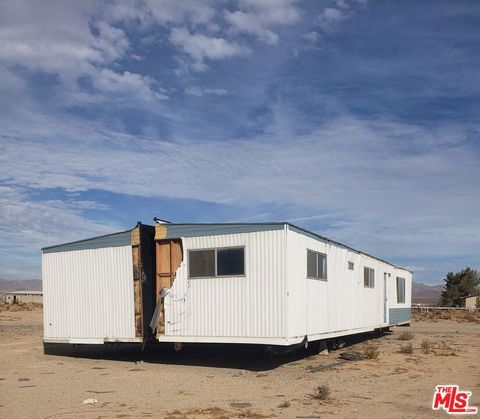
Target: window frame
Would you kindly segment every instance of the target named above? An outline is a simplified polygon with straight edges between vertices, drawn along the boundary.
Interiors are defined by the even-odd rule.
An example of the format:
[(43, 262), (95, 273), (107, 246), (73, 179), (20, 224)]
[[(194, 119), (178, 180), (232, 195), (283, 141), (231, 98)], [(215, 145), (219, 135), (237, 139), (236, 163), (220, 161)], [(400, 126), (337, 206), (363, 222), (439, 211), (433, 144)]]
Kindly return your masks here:
[[(398, 277), (397, 275), (396, 280), (396, 286), (397, 300), (397, 304), (404, 304), (406, 300), (406, 279), (403, 277)], [(400, 301), (399, 288), (399, 280), (403, 280), (403, 301)]]
[[(367, 266), (364, 266), (364, 288), (368, 288), (373, 289), (375, 288), (375, 269)], [(365, 283), (365, 274), (366, 270), (373, 273), (372, 278), (373, 285), (369, 285), (371, 284), (370, 278), (371, 279), (369, 274), (368, 280), (368, 284)]]
[[(188, 264), (187, 268), (188, 274), (188, 279), (194, 279), (217, 278), (244, 277), (246, 277), (246, 245), (241, 245), (239, 246), (224, 246), (218, 247), (204, 248), (188, 249), (187, 253), (188, 255)], [(243, 249), (243, 274), (231, 275), (218, 275), (218, 261), (217, 256), (218, 250), (223, 250), (226, 249)], [(214, 267), (215, 269), (214, 276), (209, 275), (207, 276), (191, 276), (190, 271), (190, 252), (194, 252), (197, 251), (214, 251)]]
[[(306, 252), (307, 260), (307, 279), (311, 279), (318, 280), (326, 282), (328, 281), (328, 265), (327, 254), (326, 254), (322, 252), (312, 250), (307, 248), (307, 254)], [(312, 276), (308, 275), (308, 256), (309, 252), (315, 254), (316, 266), (316, 276)], [(323, 256), (325, 259), (325, 276), (320, 278), (319, 274), (319, 255)]]

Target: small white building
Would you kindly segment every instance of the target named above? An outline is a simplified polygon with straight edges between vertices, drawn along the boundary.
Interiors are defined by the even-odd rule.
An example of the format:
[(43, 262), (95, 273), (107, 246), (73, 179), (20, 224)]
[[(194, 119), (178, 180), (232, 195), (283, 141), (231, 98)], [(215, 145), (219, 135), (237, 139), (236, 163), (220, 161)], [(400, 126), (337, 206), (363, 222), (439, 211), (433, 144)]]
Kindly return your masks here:
[(286, 346), (375, 330), (410, 322), (412, 275), (410, 271), (287, 223), (211, 224), (172, 224), (158, 223), (153, 238), (152, 227), (141, 225), (125, 232), (43, 249), (42, 262), (44, 294), (45, 342), (96, 343), (115, 341), (203, 342), (232, 343), (250, 343)]
[(478, 296), (470, 296), (465, 298), (465, 308), (472, 309), (480, 308), (480, 307), (477, 307), (477, 302), (479, 298)]
[(5, 292), (5, 299), (6, 303), (12, 304), (21, 303), (31, 303), (42, 304), (43, 300), (43, 295), (42, 291), (14, 291), (10, 292)]

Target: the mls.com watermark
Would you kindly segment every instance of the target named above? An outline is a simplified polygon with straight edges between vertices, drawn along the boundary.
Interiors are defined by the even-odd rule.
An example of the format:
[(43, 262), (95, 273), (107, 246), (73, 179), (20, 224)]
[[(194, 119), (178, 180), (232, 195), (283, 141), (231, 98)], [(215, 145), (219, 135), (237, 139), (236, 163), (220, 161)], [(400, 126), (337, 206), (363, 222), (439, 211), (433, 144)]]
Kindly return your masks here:
[(434, 410), (438, 410), (442, 409), (451, 414), (465, 414), (463, 415), (477, 414), (477, 407), (469, 406), (468, 403), (472, 393), (469, 391), (461, 391), (458, 385), (437, 385), (436, 390), (433, 395), (432, 408)]

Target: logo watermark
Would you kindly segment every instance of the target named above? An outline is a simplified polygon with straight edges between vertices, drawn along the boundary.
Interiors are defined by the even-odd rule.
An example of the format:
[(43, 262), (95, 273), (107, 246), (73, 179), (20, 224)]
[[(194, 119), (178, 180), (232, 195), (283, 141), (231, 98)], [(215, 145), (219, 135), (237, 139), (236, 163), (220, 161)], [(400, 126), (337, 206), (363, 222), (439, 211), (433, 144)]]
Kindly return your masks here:
[(434, 410), (444, 409), (448, 414), (463, 414), (468, 415), (473, 414), (477, 414), (478, 408), (473, 406), (469, 406), (468, 402), (472, 394), (470, 391), (461, 391), (458, 385), (437, 385), (433, 395), (432, 408)]

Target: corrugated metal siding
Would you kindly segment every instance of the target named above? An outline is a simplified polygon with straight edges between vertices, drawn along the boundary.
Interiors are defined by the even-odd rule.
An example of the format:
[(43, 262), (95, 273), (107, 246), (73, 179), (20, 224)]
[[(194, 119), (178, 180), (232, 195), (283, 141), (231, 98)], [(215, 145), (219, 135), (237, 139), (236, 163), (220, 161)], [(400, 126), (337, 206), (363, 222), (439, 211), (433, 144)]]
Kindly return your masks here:
[(130, 339), (135, 337), (133, 283), (132, 246), (104, 248), (42, 254), (42, 274), (44, 298), (44, 336), (48, 339)]
[(87, 239), (43, 248), (42, 251), (44, 254), (58, 252), (64, 252), (78, 250), (94, 249), (110, 247), (123, 246), (131, 244), (131, 229), (126, 231)]
[[(288, 317), (288, 337), (291, 338), (358, 329), (373, 328), (388, 324), (384, 317), (385, 301), (384, 290), (384, 272), (391, 274), (387, 279), (387, 297), (391, 294), (391, 289), (396, 287), (396, 275), (401, 275), (406, 278), (406, 304), (410, 305), (411, 281), (410, 272), (399, 269), (377, 259), (325, 241), (319, 240), (289, 229), (287, 239), (288, 258), (287, 265)], [(307, 249), (325, 253), (327, 257), (327, 281), (306, 278), (306, 267)], [(364, 266), (375, 269), (375, 288), (364, 287)], [(348, 261), (354, 262), (354, 271), (348, 270)], [(390, 295), (387, 301), (387, 313), (393, 298)]]
[(410, 307), (405, 307), (403, 308), (390, 308), (389, 311), (389, 324), (393, 325), (410, 321), (411, 317), (411, 311)]
[(256, 232), (282, 230), (284, 229), (284, 223), (272, 223), (262, 224), (258, 223), (256, 224), (162, 224), (167, 230), (166, 236), (163, 238), (170, 239), (185, 237), (212, 236), (212, 235), (235, 234)]
[[(166, 317), (166, 325), (165, 334), (172, 336), (190, 336), (264, 338), (285, 337), (285, 311), (284, 307), (285, 293), (284, 269), (285, 255), (285, 230), (262, 232), (188, 238), (183, 238), (184, 260), (177, 272), (175, 280), (165, 303)], [(187, 278), (188, 250), (225, 247), (245, 245), (245, 256), (246, 276), (240, 277), (202, 278), (192, 279)]]

